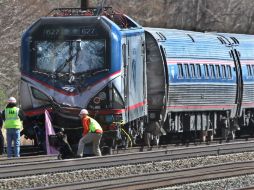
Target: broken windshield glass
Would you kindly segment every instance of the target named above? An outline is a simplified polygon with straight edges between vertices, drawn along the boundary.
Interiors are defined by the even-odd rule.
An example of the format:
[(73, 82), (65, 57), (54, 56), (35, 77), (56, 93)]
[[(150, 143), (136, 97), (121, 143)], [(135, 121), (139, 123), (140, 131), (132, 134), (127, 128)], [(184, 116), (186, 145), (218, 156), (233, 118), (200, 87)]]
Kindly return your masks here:
[(105, 58), (105, 40), (77, 40), (73, 41), (56, 42), (48, 41), (40, 41), (36, 43), (36, 56), (37, 58), (35, 68), (38, 71), (50, 73), (71, 73), (73, 74), (99, 70), (106, 69)]

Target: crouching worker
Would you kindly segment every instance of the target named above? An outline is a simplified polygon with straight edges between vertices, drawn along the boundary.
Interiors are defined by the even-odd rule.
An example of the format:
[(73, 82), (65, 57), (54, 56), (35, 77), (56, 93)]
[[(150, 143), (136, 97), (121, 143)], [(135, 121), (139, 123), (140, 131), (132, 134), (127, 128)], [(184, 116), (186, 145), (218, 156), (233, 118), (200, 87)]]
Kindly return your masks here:
[(78, 147), (77, 156), (78, 157), (83, 157), (83, 153), (85, 144), (92, 143), (93, 149), (93, 154), (97, 156), (101, 156), (101, 152), (99, 146), (103, 131), (99, 123), (94, 119), (88, 116), (88, 112), (86, 109), (82, 109), (79, 115), (82, 121), (83, 129), (83, 137), (80, 139)]

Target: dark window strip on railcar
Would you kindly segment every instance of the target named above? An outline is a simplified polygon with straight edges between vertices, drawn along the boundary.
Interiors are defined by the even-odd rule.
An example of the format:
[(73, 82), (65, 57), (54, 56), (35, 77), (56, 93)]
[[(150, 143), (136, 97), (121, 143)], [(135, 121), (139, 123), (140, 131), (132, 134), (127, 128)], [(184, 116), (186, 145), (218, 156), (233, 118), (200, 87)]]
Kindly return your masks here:
[[(232, 79), (232, 69), (230, 65), (223, 65), (203, 64), (203, 69), (201, 69), (201, 65), (192, 63), (191, 64), (185, 63), (177, 63), (178, 71), (178, 78), (181, 79), (188, 79), (190, 78), (201, 79), (202, 76), (207, 79)], [(249, 67), (248, 72), (251, 72), (251, 67)], [(254, 74), (254, 64), (253, 66), (253, 76)]]

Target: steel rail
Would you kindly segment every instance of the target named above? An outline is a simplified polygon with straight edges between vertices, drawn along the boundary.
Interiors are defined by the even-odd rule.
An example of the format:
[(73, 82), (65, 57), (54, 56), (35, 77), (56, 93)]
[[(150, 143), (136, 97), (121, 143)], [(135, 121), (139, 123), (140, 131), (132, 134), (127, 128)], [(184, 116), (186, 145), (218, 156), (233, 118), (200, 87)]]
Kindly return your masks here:
[(134, 153), (114, 155), (99, 157), (93, 157), (74, 159), (51, 161), (16, 164), (15, 165), (1, 166), (0, 164), (0, 178), (4, 178), (24, 176), (51, 173), (70, 171), (84, 169), (100, 168), (105, 167), (110, 167), (122, 165), (141, 163), (157, 161), (178, 159), (194, 157), (201, 156), (216, 155), (243, 152), (254, 151), (254, 141), (250, 141), (243, 143), (243, 142), (223, 144), (218, 145), (202, 146), (184, 148), (166, 149), (168, 150), (153, 151)]
[(43, 189), (50, 190), (54, 189), (55, 190), (75, 190), (82, 189), (105, 190), (110, 189), (119, 190), (126, 189), (130, 190), (143, 189), (147, 189), (163, 187), (178, 185), (206, 180), (211, 180), (221, 178), (225, 178), (254, 173), (254, 161), (245, 161), (243, 162), (234, 162), (224, 164), (220, 164), (212, 165), (201, 167), (195, 167), (187, 169), (181, 169), (173, 171), (162, 172), (154, 173), (150, 173), (135, 175), (128, 176), (116, 178), (111, 178), (98, 180), (86, 181), (74, 183), (70, 183), (45, 187), (41, 187), (33, 188), (33, 190), (38, 190)]
[(254, 186), (252, 185), (250, 186), (239, 188), (231, 189), (234, 190), (253, 190), (254, 188)]
[(15, 158), (10, 158), (4, 157), (0, 158), (0, 166), (3, 165), (8, 165), (9, 168), (9, 165), (14, 164), (27, 163), (36, 162), (40, 162), (52, 160), (57, 160), (57, 155), (40, 155), (38, 156), (31, 156)]

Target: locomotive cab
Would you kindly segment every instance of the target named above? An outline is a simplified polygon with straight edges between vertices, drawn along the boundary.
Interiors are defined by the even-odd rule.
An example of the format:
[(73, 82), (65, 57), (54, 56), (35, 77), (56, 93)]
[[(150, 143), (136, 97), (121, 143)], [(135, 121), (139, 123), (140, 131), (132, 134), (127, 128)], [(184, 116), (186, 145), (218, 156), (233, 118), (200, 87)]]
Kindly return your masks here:
[[(110, 39), (109, 28), (102, 20), (95, 17), (82, 17), (78, 18), (54, 17), (49, 18), (45, 17), (36, 22), (24, 35), (22, 40), (23, 50), (30, 49), (30, 51), (22, 51), (22, 63), (21, 72), (26, 78), (36, 79), (37, 84), (35, 85), (26, 83), (22, 85), (27, 85), (26, 91), (30, 92), (33, 96), (30, 96), (30, 101), (25, 92), (21, 94), (22, 104), (22, 106), (25, 110), (37, 107), (45, 104), (45, 101), (51, 101), (45, 97), (50, 96), (55, 98), (57, 102), (64, 102), (67, 104), (77, 106), (80, 104), (72, 97), (83, 91), (88, 87), (92, 80), (102, 76), (101, 74), (109, 71), (110, 67), (110, 49), (105, 47), (110, 47), (109, 43)], [(53, 90), (48, 93), (47, 90), (48, 87)], [(43, 93), (45, 90), (47, 93)]]

